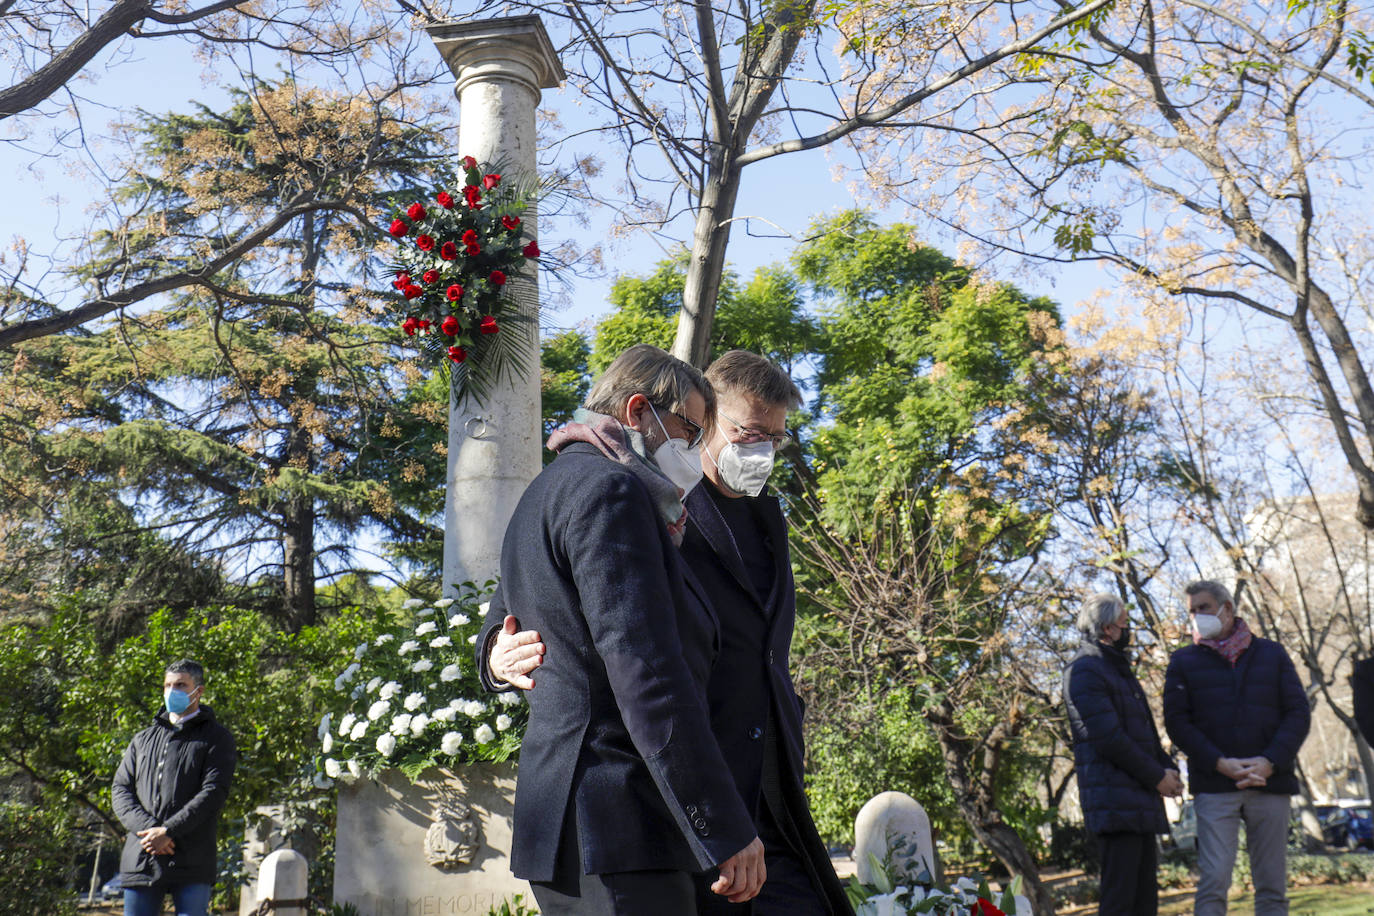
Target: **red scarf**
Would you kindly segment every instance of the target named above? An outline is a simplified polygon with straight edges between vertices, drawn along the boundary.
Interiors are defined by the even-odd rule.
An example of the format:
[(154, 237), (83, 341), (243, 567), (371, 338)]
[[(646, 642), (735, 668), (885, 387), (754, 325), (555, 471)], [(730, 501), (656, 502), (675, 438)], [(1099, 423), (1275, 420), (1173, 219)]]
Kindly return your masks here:
[(1243, 619), (1237, 618), (1232, 633), (1223, 639), (1202, 639), (1194, 635), (1194, 644), (1206, 646), (1214, 650), (1227, 659), (1231, 666), (1235, 666), (1240, 656), (1250, 645), (1253, 638), (1253, 634)]

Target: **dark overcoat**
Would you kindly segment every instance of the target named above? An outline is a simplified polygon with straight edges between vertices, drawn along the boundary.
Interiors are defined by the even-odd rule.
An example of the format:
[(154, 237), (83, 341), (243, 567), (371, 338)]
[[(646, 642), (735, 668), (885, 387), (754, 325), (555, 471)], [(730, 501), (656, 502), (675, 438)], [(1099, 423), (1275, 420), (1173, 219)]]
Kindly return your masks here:
[(1086, 827), (1091, 833), (1169, 833), (1169, 826), (1158, 784), (1175, 764), (1163, 750), (1147, 699), (1123, 651), (1094, 640), (1084, 640), (1065, 672), (1064, 691), (1074, 745), (1075, 770)]
[(1279, 643), (1256, 636), (1233, 667), (1218, 651), (1203, 645), (1188, 645), (1173, 652), (1167, 669), (1164, 696), (1164, 718), (1166, 729), (1175, 745), (1187, 755), (1189, 787), (1194, 794), (1238, 791), (1234, 781), (1215, 770), (1220, 757), (1246, 758), (1262, 755), (1274, 765), (1274, 772), (1258, 791), (1291, 795), (1299, 791), (1295, 770), (1296, 757), (1310, 727), (1310, 706), (1291, 659)]
[(549, 881), (568, 877), (555, 874), (566, 814), (572, 812), (583, 870), (589, 874), (658, 869), (702, 872), (741, 851), (757, 834), (710, 729), (704, 695), (716, 626), (703, 602), (688, 597), (677, 552), (644, 484), (628, 469), (583, 442), (568, 446), (526, 489), (507, 528), (501, 558), (501, 599), (525, 628), (538, 630), (548, 649), (537, 689), (527, 694), (531, 715), (520, 753), (513, 828), (512, 872), (530, 881)]
[[(236, 762), (236, 750), (232, 734), (216, 720), (212, 707), (201, 705), (196, 715), (179, 727), (172, 724), (165, 709), (155, 717), (153, 724), (139, 732), (129, 744), (117, 769), (112, 786), (112, 802), (115, 814), (128, 832), (120, 861), (121, 883), (130, 887), (214, 882), (218, 871), (216, 838), (219, 815), (229, 791)], [(154, 856), (143, 850), (136, 832), (158, 826), (166, 828), (174, 843), (174, 853)]]

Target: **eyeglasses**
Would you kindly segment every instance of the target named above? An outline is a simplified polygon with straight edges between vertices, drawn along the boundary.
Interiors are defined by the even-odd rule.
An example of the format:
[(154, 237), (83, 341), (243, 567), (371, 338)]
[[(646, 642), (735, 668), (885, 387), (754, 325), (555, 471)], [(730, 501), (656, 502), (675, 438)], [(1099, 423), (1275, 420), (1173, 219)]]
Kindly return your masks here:
[(743, 444), (765, 441), (770, 441), (775, 450), (780, 450), (792, 442), (791, 436), (786, 434), (775, 434), (747, 427), (717, 409), (717, 415), (723, 418), (735, 427), (736, 431), (744, 440)]
[(705, 429), (700, 425), (685, 416), (662, 405), (652, 405), (657, 410), (676, 418), (691, 430), (691, 434), (688, 440), (688, 448), (696, 448), (704, 437)]

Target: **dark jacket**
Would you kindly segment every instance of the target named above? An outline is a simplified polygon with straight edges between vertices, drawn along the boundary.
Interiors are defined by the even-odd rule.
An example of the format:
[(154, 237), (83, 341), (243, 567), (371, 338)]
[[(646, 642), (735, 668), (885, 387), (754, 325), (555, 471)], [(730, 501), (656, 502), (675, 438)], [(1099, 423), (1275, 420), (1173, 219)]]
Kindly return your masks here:
[(1296, 757), (1310, 726), (1310, 710), (1305, 693), (1287, 652), (1276, 642), (1255, 636), (1234, 667), (1213, 648), (1189, 644), (1173, 653), (1167, 669), (1164, 696), (1164, 722), (1173, 743), (1188, 755), (1190, 790), (1195, 794), (1237, 791), (1233, 781), (1215, 770), (1220, 757), (1265, 757), (1274, 765), (1274, 772), (1259, 791), (1291, 795), (1299, 791), (1294, 768)]
[(524, 627), (539, 630), (548, 652), (538, 672), (539, 688), (529, 693), (530, 719), (521, 749), (515, 801), (512, 872), (533, 882), (567, 878), (555, 874), (565, 816), (571, 809), (584, 871), (590, 874), (651, 869), (706, 870), (742, 850), (756, 835), (750, 815), (738, 795), (709, 726), (704, 695), (716, 627), (707, 605), (684, 586), (678, 555), (643, 483), (632, 472), (585, 443), (568, 446), (526, 489), (507, 528), (501, 558), (501, 592), (505, 605)]
[(1353, 708), (1353, 714), (1361, 734), (1368, 743), (1374, 744), (1374, 657), (1356, 660), (1353, 666), (1351, 681)]
[(1064, 675), (1064, 690), (1074, 745), (1075, 766), (1081, 804), (1087, 828), (1091, 833), (1169, 833), (1163, 801), (1157, 788), (1167, 769), (1176, 766), (1162, 748), (1147, 699), (1123, 651), (1096, 641), (1084, 640)]
[[(113, 780), (112, 799), (115, 814), (129, 832), (120, 862), (122, 884), (132, 886), (214, 883), (217, 872), (216, 838), (219, 814), (227, 798), (236, 762), (235, 744), (231, 733), (217, 721), (211, 707), (202, 705), (197, 714), (180, 727), (172, 725), (165, 709), (156, 716), (152, 725), (136, 734), (126, 750)], [(165, 827), (176, 848), (170, 855), (151, 856), (142, 849), (135, 832), (157, 826)]]

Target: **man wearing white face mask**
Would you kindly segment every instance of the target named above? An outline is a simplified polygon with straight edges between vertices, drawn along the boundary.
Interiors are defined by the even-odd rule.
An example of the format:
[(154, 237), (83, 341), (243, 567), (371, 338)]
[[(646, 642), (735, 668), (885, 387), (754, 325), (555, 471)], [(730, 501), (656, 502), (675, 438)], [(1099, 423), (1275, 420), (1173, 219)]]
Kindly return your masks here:
[(1163, 705), (1166, 729), (1175, 744), (1188, 755), (1189, 779), (1197, 817), (1199, 876), (1194, 912), (1199, 916), (1224, 916), (1242, 821), (1245, 825), (1255, 897), (1255, 916), (1279, 916), (1288, 912), (1286, 892), (1286, 840), (1289, 821), (1289, 797), (1299, 791), (1293, 764), (1310, 725), (1310, 711), (1305, 692), (1287, 652), (1276, 642), (1253, 635), (1245, 621), (1237, 616), (1231, 593), (1218, 583), (1201, 579), (1186, 586), (1193, 626), (1193, 643), (1172, 653), (1166, 674)]

